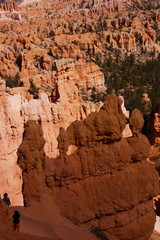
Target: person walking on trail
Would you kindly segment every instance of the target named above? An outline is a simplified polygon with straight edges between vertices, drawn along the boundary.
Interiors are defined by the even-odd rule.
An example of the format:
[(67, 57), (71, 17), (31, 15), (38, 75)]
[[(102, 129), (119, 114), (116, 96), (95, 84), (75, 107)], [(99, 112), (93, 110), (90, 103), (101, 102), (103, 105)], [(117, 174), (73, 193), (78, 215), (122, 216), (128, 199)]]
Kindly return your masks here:
[(18, 211), (15, 211), (12, 217), (13, 219), (13, 230), (16, 231), (16, 229), (18, 233), (19, 231), (19, 227), (20, 219), (20, 215)]
[(9, 207), (11, 204), (11, 203), (7, 193), (5, 193), (4, 196), (3, 200)]

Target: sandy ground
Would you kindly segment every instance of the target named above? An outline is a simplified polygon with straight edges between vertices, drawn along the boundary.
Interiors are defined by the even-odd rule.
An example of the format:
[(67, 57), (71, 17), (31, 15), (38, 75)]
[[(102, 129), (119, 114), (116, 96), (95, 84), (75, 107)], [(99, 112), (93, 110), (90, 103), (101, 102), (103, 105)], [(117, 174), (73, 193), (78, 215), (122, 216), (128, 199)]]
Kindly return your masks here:
[(20, 221), (20, 232), (30, 234), (35, 236), (44, 237), (50, 238), (54, 240), (87, 240), (97, 240), (97, 238), (92, 234), (88, 231), (82, 227), (75, 225), (69, 221), (58, 214), (57, 209), (54, 207), (56, 206), (48, 207), (42, 204), (36, 203), (31, 206), (26, 208), (22, 207), (12, 207), (11, 206), (10, 211), (11, 218), (15, 210), (18, 210), (21, 216)]
[(38, 236), (34, 236), (26, 234), (21, 233), (17, 233), (6, 231), (0, 231), (0, 240), (55, 240), (57, 239), (45, 238), (47, 237), (43, 238), (42, 238)]
[[(61, 216), (55, 206), (50, 204), (47, 205), (38, 203), (33, 203), (31, 207), (10, 207), (9, 212), (10, 210), (10, 216), (11, 218), (15, 210), (19, 211), (21, 216), (20, 221), (20, 234), (15, 233), (11, 232), (9, 233), (4, 231), (0, 232), (0, 240), (28, 240), (56, 240), (99, 240), (95, 236), (82, 227), (77, 226)], [(160, 218), (157, 218), (157, 221), (155, 225), (155, 229), (151, 237), (147, 240), (160, 240), (160, 226)]]

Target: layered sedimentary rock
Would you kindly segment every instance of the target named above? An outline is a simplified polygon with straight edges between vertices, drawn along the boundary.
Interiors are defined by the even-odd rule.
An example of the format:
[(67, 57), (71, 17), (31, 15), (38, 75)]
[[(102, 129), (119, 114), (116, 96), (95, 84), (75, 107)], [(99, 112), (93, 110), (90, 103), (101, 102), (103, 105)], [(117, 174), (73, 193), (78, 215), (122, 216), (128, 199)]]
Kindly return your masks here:
[(0, 3), (0, 20), (5, 19), (21, 20), (21, 17), (19, 13), (18, 14), (19, 9), (18, 8), (18, 4), (13, 0), (10, 0), (6, 1), (2, 3)]
[(159, 51), (159, 47), (158, 46), (155, 42), (156, 42), (156, 34), (151, 29), (147, 30), (142, 27), (143, 28), (137, 29), (133, 29), (129, 32), (121, 32), (107, 33), (105, 34), (107, 38), (108, 43), (112, 45), (115, 48), (120, 48), (127, 51), (131, 52), (135, 52), (137, 49), (137, 43), (140, 44), (143, 49), (147, 51), (151, 51), (153, 50), (153, 46), (155, 47), (157, 51)]
[[(71, 124), (67, 130), (62, 129), (58, 138), (59, 144), (59, 148), (61, 155), (56, 159), (46, 159), (46, 180), (47, 184), (56, 194), (57, 202), (62, 213), (68, 218), (79, 223), (84, 224), (92, 228), (95, 227), (100, 228), (106, 235), (109, 234), (115, 235), (119, 239), (142, 239), (146, 240), (152, 232), (155, 220), (155, 216), (152, 205), (152, 197), (156, 195), (158, 191), (158, 175), (153, 165), (146, 160), (149, 153), (150, 145), (147, 138), (139, 132), (142, 126), (142, 120), (139, 112), (134, 112), (130, 121), (134, 135), (133, 137), (122, 139), (122, 132), (125, 126), (125, 118), (116, 97), (108, 96), (104, 105), (98, 113), (91, 114), (82, 122), (77, 121)], [(67, 156), (68, 147), (76, 145), (77, 149), (73, 154)]]
[[(0, 45), (1, 52), (0, 59), (1, 63), (0, 68), (0, 74), (4, 79), (6, 76), (14, 78), (17, 72), (19, 79), (19, 84), (23, 85), (27, 91), (30, 87), (31, 81), (37, 88), (41, 89), (47, 93), (51, 101), (52, 95), (52, 91), (56, 90), (57, 82), (62, 81), (66, 82), (67, 81), (72, 82), (77, 84), (78, 89), (90, 90), (94, 87), (99, 91), (105, 91), (104, 80), (104, 76), (99, 67), (95, 63), (91, 62), (87, 62), (83, 60), (78, 61), (72, 58), (67, 57), (56, 60), (51, 56), (46, 54), (46, 50), (39, 48), (38, 49), (31, 46), (29, 39), (23, 36), (20, 37), (16, 37), (13, 49), (12, 47)], [(28, 51), (31, 47), (33, 51)]]
[[(23, 205), (22, 188), (22, 182), (21, 171), (16, 162), (17, 160), (17, 150), (22, 141), (24, 127), (24, 123), (31, 119), (41, 123), (46, 142), (45, 147), (45, 152), (48, 157), (55, 157), (59, 155), (57, 137), (59, 133), (59, 128), (62, 127), (67, 128), (70, 123), (76, 119), (83, 120), (90, 112), (98, 110), (101, 107), (102, 103), (85, 103), (79, 96), (79, 92), (78, 85), (86, 90), (90, 89), (94, 86), (98, 89), (104, 88), (104, 77), (97, 65), (93, 63), (86, 63), (85, 61), (77, 62), (73, 59), (68, 58), (56, 60), (46, 54), (46, 49), (34, 48), (31, 44), (29, 39), (24, 36), (18, 36), (14, 42), (14, 47), (0, 45), (1, 54), (0, 55), (0, 73), (1, 77), (9, 76), (9, 79), (14, 82), (15, 74), (18, 73), (19, 77), (19, 82), (24, 87), (14, 88), (5, 87), (5, 81), (0, 81), (0, 95), (1, 113), (2, 117), (0, 122), (1, 136), (0, 142), (2, 147), (0, 156), (1, 172), (2, 177), (0, 180), (1, 190), (1, 194), (8, 192), (12, 205)], [(30, 89), (31, 81), (38, 88), (40, 88), (38, 95), (38, 100), (33, 98), (34, 93), (30, 94), (27, 90)], [(79, 70), (83, 68), (83, 75)], [(74, 86), (76, 82), (78, 86)], [(29, 48), (33, 51), (28, 51)]]
[(11, 11), (9, 12), (16, 10), (14, 11), (18, 11), (18, 4), (13, 0), (9, 0), (7, 1), (3, 2), (5, 3), (0, 3), (0, 10), (3, 11)]
[(16, 151), (22, 140), (23, 126), (23, 121), (20, 115), (21, 101), (20, 95), (14, 96), (15, 97), (0, 95), (0, 111), (1, 115), (0, 122), (0, 143), (1, 147), (0, 152), (0, 159), (1, 179), (0, 177), (1, 194), (8, 192), (9, 196), (11, 199), (11, 205), (20, 205), (23, 203), (23, 199), (21, 191), (22, 185), (21, 171), (17, 164), (17, 155)]
[(59, 155), (57, 137), (59, 134), (59, 128), (62, 127), (66, 128), (75, 120), (83, 120), (90, 112), (98, 110), (101, 106), (102, 103), (97, 104), (89, 103), (90, 104), (84, 103), (78, 95), (78, 90), (72, 80), (66, 79), (65, 82), (62, 78), (57, 81), (57, 86), (58, 98), (55, 97), (56, 103), (52, 103), (48, 101), (48, 96), (44, 93), (40, 93), (40, 99), (27, 100), (27, 95), (25, 88), (21, 88), (7, 89), (8, 93), (6, 90), (5, 81), (0, 81), (0, 98), (1, 112), (0, 129), (1, 134), (0, 138), (1, 150), (0, 156), (1, 176), (0, 180), (1, 194), (8, 192), (12, 205), (23, 205), (22, 184), (21, 170), (17, 164), (17, 150), (23, 139), (24, 125), (28, 120), (34, 120), (40, 123), (42, 128), (44, 137), (46, 141), (45, 148), (45, 154), (49, 157), (55, 157)]
[(89, 90), (93, 88), (94, 87), (101, 91), (105, 90), (104, 81), (104, 76), (99, 67), (94, 63), (93, 62), (89, 63), (81, 62), (83, 63), (76, 63), (72, 60), (74, 59), (63, 59), (56, 61), (55, 64), (57, 72), (56, 74), (56, 78), (61, 79), (70, 79), (77, 84), (79, 88), (83, 88), (85, 90)]
[(121, 0), (105, 0), (107, 1), (97, 0), (95, 1), (91, 0), (87, 1), (87, 0), (75, 2), (76, 1), (70, 0), (66, 1), (60, 0), (59, 3), (59, 5), (70, 9), (80, 8), (85, 9), (83, 8), (98, 9), (105, 8), (109, 11), (110, 10), (118, 10), (122, 8), (122, 5), (123, 1)]

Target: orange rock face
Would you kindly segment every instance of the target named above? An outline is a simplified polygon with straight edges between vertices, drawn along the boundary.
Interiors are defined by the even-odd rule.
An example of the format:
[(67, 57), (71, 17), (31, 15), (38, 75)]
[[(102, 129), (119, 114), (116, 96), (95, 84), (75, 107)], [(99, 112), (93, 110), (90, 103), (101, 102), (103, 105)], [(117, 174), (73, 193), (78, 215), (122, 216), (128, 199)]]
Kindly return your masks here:
[(14, 11), (18, 11), (18, 4), (13, 0), (9, 0), (7, 1), (3, 2), (5, 3), (0, 3), (0, 10), (3, 11), (11, 11), (9, 12), (16, 10)]
[(41, 123), (43, 133), (46, 143), (44, 147), (45, 153), (48, 157), (55, 157), (59, 155), (58, 143), (57, 139), (60, 127), (67, 128), (70, 124), (72, 122), (76, 120), (83, 120), (91, 112), (98, 111), (102, 104), (86, 103), (78, 96), (78, 90), (74, 83), (72, 80), (66, 79), (58, 79), (57, 86), (58, 97), (55, 95), (55, 102), (49, 102), (47, 94), (43, 92), (39, 93), (39, 99), (28, 99), (31, 95), (26, 91), (24, 87), (20, 88), (6, 88), (5, 81), (1, 80), (0, 83), (0, 110), (1, 114), (0, 127), (1, 131), (0, 140), (1, 147), (0, 152), (1, 160), (0, 158), (1, 175), (0, 182), (1, 190), (1, 194), (8, 193), (11, 199), (12, 205), (23, 205), (22, 186), (22, 174), (21, 170), (17, 164), (17, 150), (23, 139), (24, 124), (29, 120), (34, 120)]
[(149, 159), (148, 160), (152, 162), (155, 166), (160, 176), (160, 107), (158, 106), (156, 106), (153, 110), (151, 114), (151, 116), (147, 124), (147, 128), (146, 129), (147, 135), (152, 146), (151, 146), (150, 150)]
[[(78, 1), (68, 0), (62, 1), (43, 1), (20, 6), (19, 13), (17, 6), (12, 0), (0, 5), (0, 79), (0, 111), (1, 115), (0, 124), (0, 163), (1, 175), (0, 184), (1, 192), (8, 192), (13, 205), (23, 205), (22, 186), (22, 172), (17, 163), (17, 149), (20, 148), (21, 167), (23, 171), (25, 202), (40, 198), (46, 180), (48, 186), (56, 195), (56, 200), (62, 213), (70, 219), (94, 227), (99, 227), (106, 235), (110, 234), (119, 239), (139, 239), (147, 239), (153, 227), (154, 217), (151, 205), (151, 197), (157, 194), (157, 175), (152, 165), (144, 160), (148, 157), (149, 143), (145, 137), (139, 133), (143, 124), (143, 120), (139, 112), (135, 112), (130, 119), (130, 125), (133, 132), (128, 134), (132, 138), (121, 139), (127, 121), (122, 113), (119, 101), (115, 98), (108, 97), (103, 108), (101, 102), (96, 104), (92, 102), (85, 103), (81, 96), (91, 93), (95, 87), (96, 91), (105, 92), (104, 77), (100, 67), (96, 64), (113, 53), (113, 49), (122, 54), (133, 53), (141, 57), (142, 51), (151, 52), (155, 49), (155, 54), (160, 53), (159, 41), (155, 27), (159, 25), (160, 19), (159, 10), (151, 12), (134, 11), (129, 14), (125, 11), (116, 12), (124, 7), (122, 0), (100, 1)], [(40, 153), (32, 149), (38, 133), (33, 131), (34, 135), (32, 145), (25, 138), (22, 144), (24, 128), (28, 120), (34, 120), (41, 125), (45, 141), (44, 150), (42, 145)], [(15, 83), (18, 76), (18, 87), (12, 88), (6, 87), (3, 79), (11, 79)], [(44, 153), (46, 157), (46, 162), (37, 163), (37, 159), (42, 159)], [(37, 182), (41, 182), (40, 187), (36, 189)], [(35, 177), (35, 185), (31, 183)], [(127, 1), (125, 5), (132, 5)], [(159, 123), (154, 125), (158, 129)], [(31, 154), (25, 155), (27, 151)], [(34, 155), (32, 159), (31, 151)], [(38, 142), (35, 147), (39, 146)]]
[(17, 2), (16, 2), (13, 0), (7, 0), (7, 1), (0, 3), (0, 21), (4, 19), (9, 20), (21, 20), (21, 17), (19, 13), (18, 12), (19, 10)]
[[(22, 144), (19, 146), (18, 153), (18, 163), (22, 170), (23, 174), (23, 188), (24, 200), (24, 204), (27, 205), (30, 203), (31, 199), (33, 199), (40, 202), (41, 198), (42, 192), (44, 192), (45, 186), (45, 179), (43, 170), (44, 162), (44, 147), (45, 141), (43, 137), (42, 129), (41, 129), (40, 125), (35, 122), (36, 121), (31, 121), (31, 120), (27, 122), (24, 133), (23, 140)], [(38, 172), (40, 174), (35, 174)]]
[[(47, 159), (45, 164), (46, 180), (48, 187), (52, 189), (56, 196), (57, 203), (62, 213), (68, 218), (79, 223), (84, 224), (91, 228), (99, 227), (106, 235), (111, 234), (119, 239), (142, 239), (146, 240), (152, 232), (155, 220), (155, 216), (152, 205), (152, 197), (156, 195), (158, 191), (158, 175), (153, 165), (146, 160), (149, 153), (150, 145), (146, 137), (139, 132), (139, 120), (135, 121), (133, 131), (136, 129), (136, 135), (129, 138), (121, 139), (122, 134), (125, 124), (125, 118), (122, 112), (116, 97), (108, 96), (104, 105), (98, 113), (89, 115), (83, 123), (78, 121), (72, 123), (66, 131), (62, 129), (58, 138), (60, 151), (61, 155), (56, 159)], [(68, 146), (74, 145), (79, 148), (71, 155), (67, 156)]]
[[(66, 131), (62, 129), (58, 137), (59, 145), (59, 150), (61, 154), (58, 158), (52, 159), (45, 157), (43, 147), (45, 143), (40, 125), (31, 120), (26, 124), (23, 141), (18, 150), (19, 160), (19, 164), (22, 169), (24, 185), (23, 191), (25, 203), (28, 204), (33, 201), (41, 201), (41, 196), (47, 195), (54, 198), (62, 214), (71, 220), (75, 222), (83, 224), (88, 228), (93, 230), (98, 228), (104, 235), (110, 239), (123, 239), (127, 240), (136, 239), (148, 239), (152, 232), (155, 220), (155, 215), (152, 204), (152, 199), (158, 192), (159, 184), (158, 175), (153, 165), (146, 160), (149, 150), (150, 145), (146, 137), (139, 132), (131, 138), (121, 138), (126, 121), (121, 109), (121, 102), (114, 96), (108, 96), (104, 105), (97, 114), (90, 114), (83, 122), (75, 121)], [(68, 154), (69, 146), (75, 146), (73, 153)], [(138, 121), (133, 122), (139, 126)], [(139, 130), (139, 127), (134, 128)]]

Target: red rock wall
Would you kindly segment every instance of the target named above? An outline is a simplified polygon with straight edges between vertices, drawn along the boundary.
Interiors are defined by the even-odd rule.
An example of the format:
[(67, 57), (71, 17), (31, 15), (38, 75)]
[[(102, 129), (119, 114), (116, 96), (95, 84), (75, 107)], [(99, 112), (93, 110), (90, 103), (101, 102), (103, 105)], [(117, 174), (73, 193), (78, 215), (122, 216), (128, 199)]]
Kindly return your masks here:
[(42, 200), (40, 198), (45, 188), (44, 174), (43, 169), (44, 153), (44, 149), (45, 139), (44, 141), (42, 130), (39, 124), (38, 124), (34, 121), (30, 120), (26, 124), (22, 142), (18, 150), (18, 163), (22, 170), (23, 184), (24, 205), (29, 205), (32, 199), (38, 201)]
[[(132, 138), (121, 139), (121, 133), (125, 124), (125, 120), (116, 97), (108, 96), (104, 105), (98, 114), (90, 114), (82, 124), (78, 121), (74, 122), (66, 131), (62, 130), (58, 139), (61, 155), (56, 159), (46, 159), (46, 180), (47, 184), (55, 193), (58, 205), (61, 211), (65, 216), (73, 221), (86, 225), (92, 228), (96, 227), (102, 230), (106, 235), (111, 234), (123, 240), (144, 239), (148, 239), (154, 229), (155, 215), (152, 203), (152, 199), (158, 192), (159, 183), (158, 182), (158, 175), (153, 165), (145, 160), (148, 156), (150, 145), (148, 140), (145, 136), (137, 132), (139, 128), (133, 125), (139, 124), (139, 120), (132, 122), (132, 128), (137, 130)], [(66, 155), (67, 150), (69, 145), (74, 145), (79, 148), (70, 156)]]

